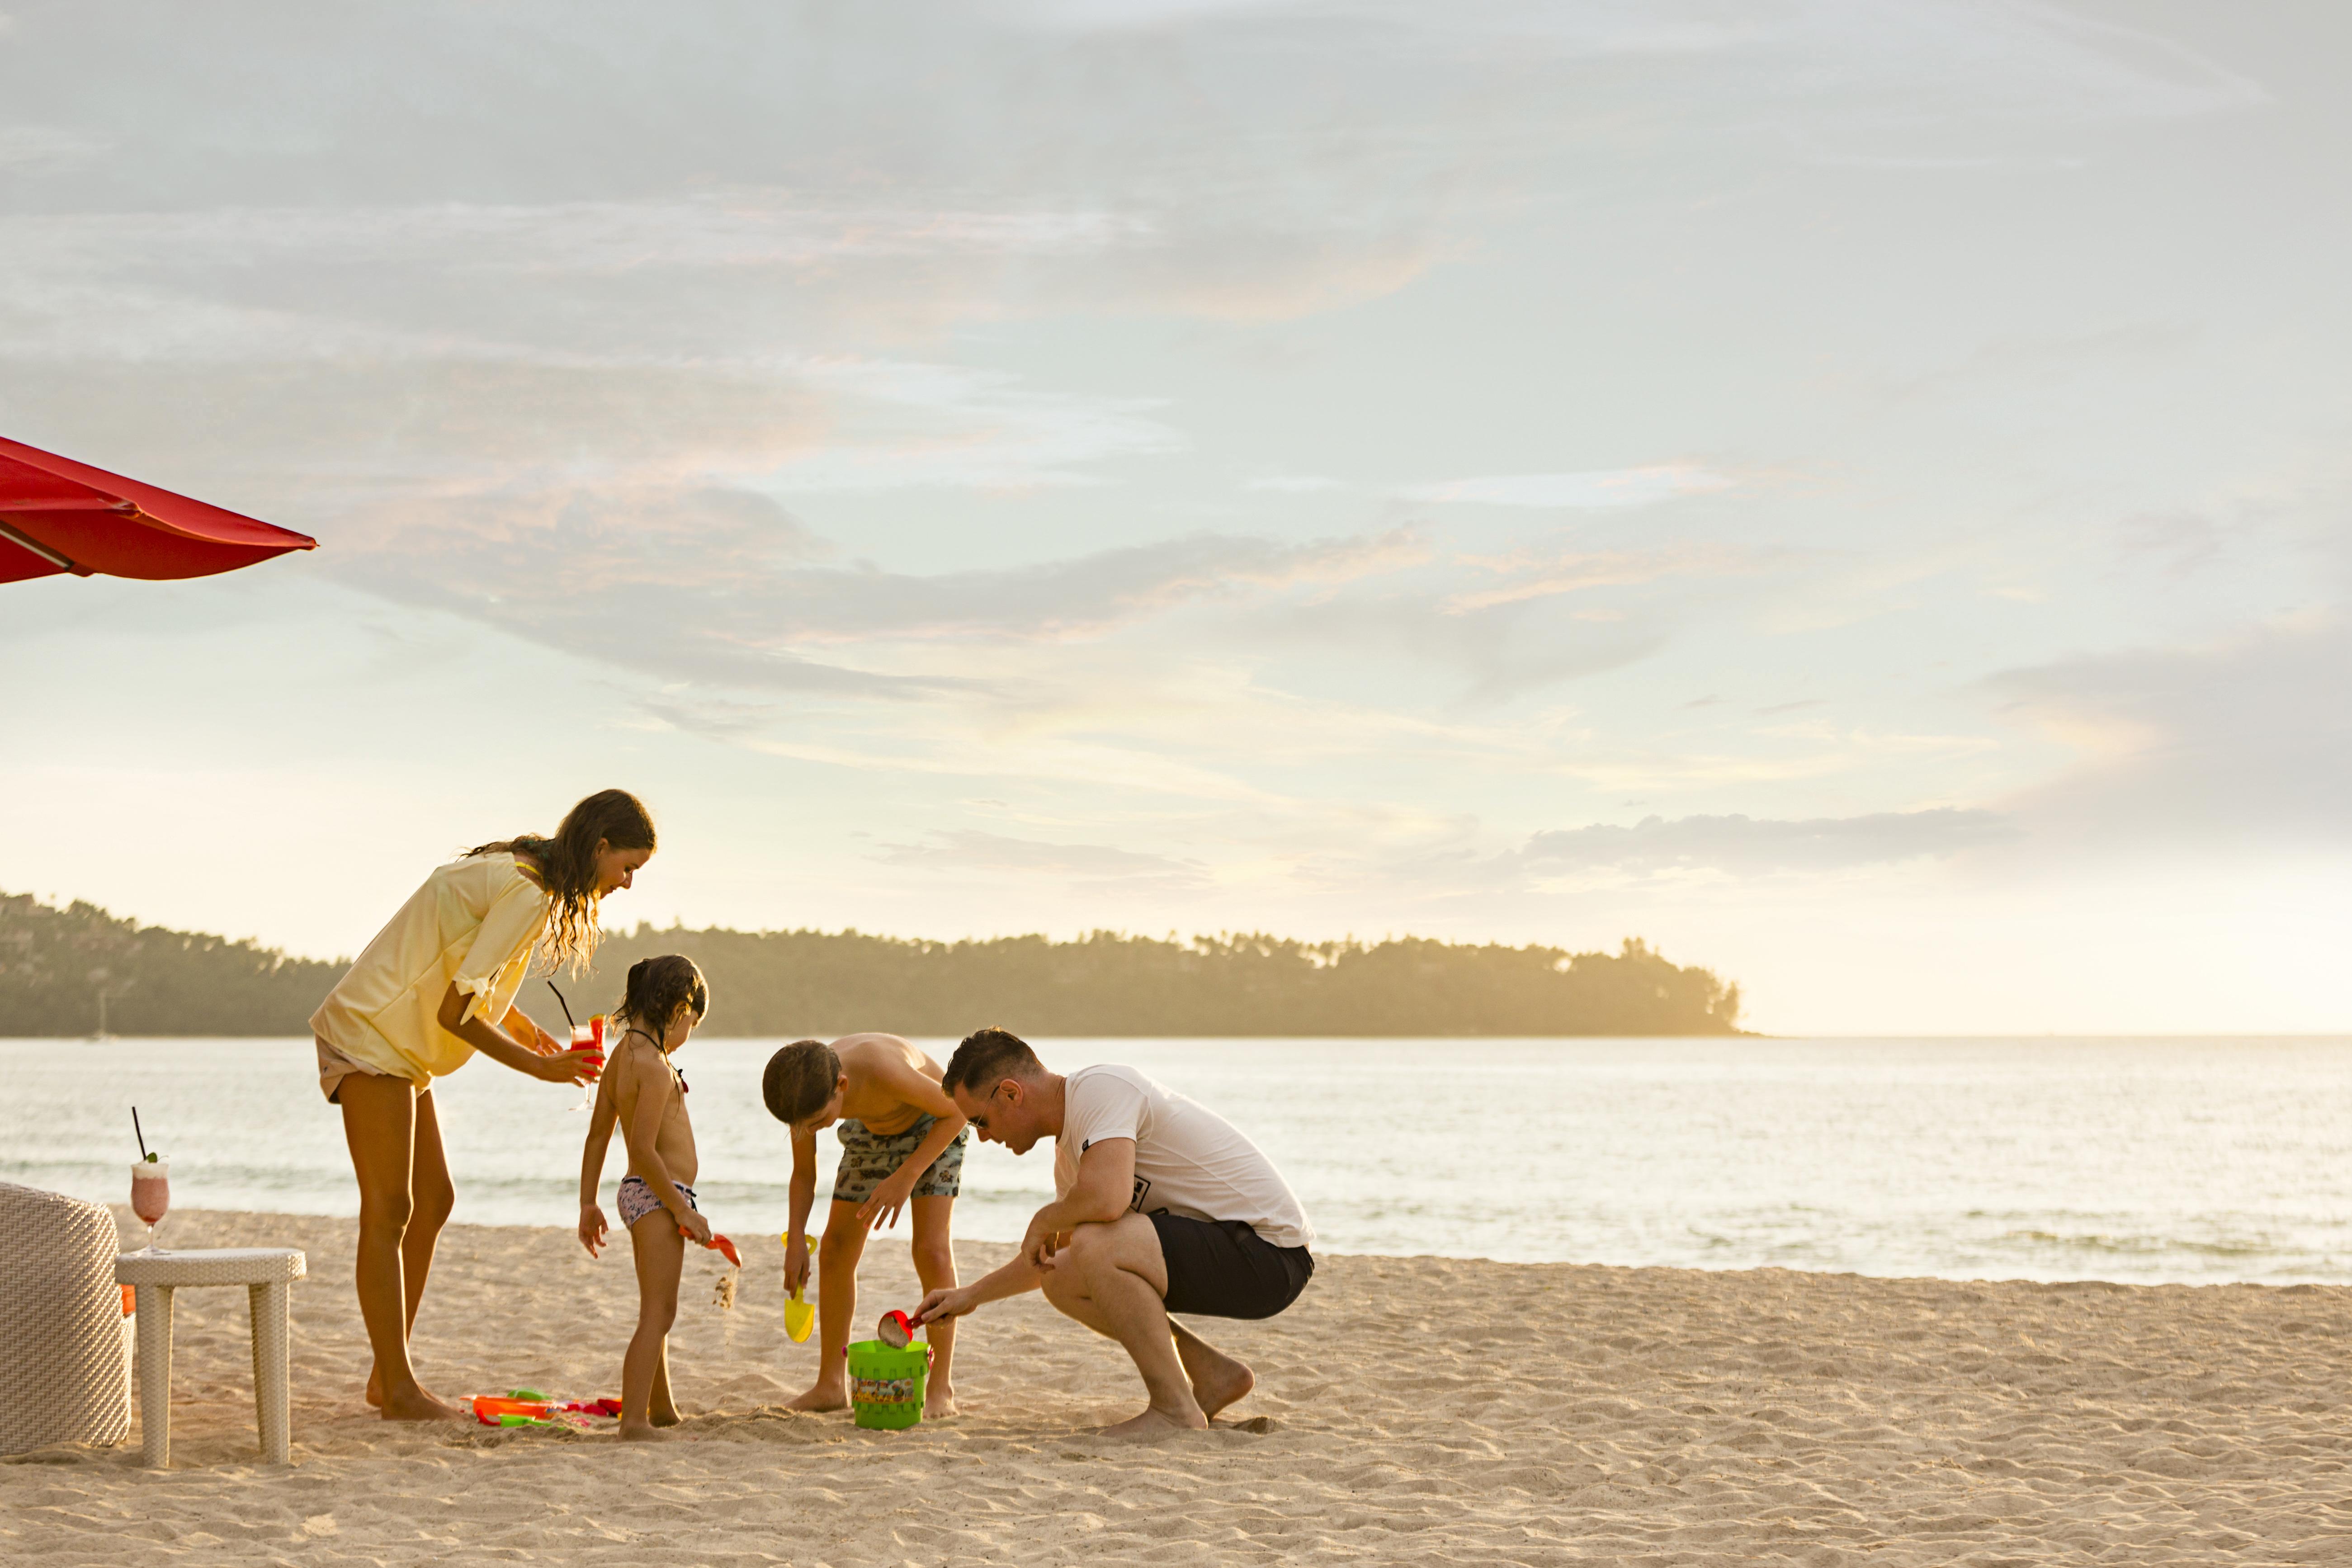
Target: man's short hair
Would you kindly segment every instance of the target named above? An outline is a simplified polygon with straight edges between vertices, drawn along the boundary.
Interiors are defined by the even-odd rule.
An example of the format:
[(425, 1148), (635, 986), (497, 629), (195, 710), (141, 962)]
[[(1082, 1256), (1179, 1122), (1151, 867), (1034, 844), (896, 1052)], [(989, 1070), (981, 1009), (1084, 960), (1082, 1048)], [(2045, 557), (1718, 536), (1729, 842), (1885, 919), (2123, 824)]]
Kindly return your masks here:
[(1002, 1028), (986, 1027), (971, 1034), (961, 1043), (944, 1071), (942, 1088), (951, 1097), (960, 1087), (984, 1100), (1005, 1077), (1033, 1080), (1045, 1073), (1044, 1065), (1030, 1047), (1019, 1037)]
[(818, 1113), (833, 1098), (842, 1073), (839, 1058), (830, 1046), (814, 1039), (803, 1039), (773, 1053), (763, 1072), (762, 1093), (767, 1107), (775, 1119), (793, 1126)]

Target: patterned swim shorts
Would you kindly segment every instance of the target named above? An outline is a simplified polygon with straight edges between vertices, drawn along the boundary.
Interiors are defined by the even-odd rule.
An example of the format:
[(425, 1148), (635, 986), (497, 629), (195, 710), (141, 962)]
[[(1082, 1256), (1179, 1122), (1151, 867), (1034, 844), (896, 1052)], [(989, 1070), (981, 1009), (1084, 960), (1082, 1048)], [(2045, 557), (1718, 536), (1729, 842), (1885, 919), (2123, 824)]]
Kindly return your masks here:
[[(666, 1207), (648, 1183), (642, 1177), (633, 1173), (623, 1177), (616, 1194), (616, 1206), (625, 1227), (632, 1227), (643, 1218)], [(698, 1205), (693, 1187), (677, 1183), (679, 1191), (686, 1198), (690, 1207), (698, 1212)]]
[[(836, 1131), (844, 1151), (833, 1189), (832, 1200), (863, 1203), (883, 1181), (895, 1173), (918, 1148), (938, 1119), (927, 1112), (907, 1130), (894, 1135), (877, 1135), (855, 1119), (839, 1121)], [(918, 1181), (909, 1196), (957, 1196), (960, 1191), (961, 1167), (971, 1134), (968, 1126), (950, 1143)]]

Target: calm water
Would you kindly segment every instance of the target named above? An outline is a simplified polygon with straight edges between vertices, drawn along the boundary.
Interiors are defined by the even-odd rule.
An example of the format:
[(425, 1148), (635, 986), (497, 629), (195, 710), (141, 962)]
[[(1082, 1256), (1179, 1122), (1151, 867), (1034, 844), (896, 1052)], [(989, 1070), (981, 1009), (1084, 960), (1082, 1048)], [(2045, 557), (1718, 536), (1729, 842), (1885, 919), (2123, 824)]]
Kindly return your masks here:
[[(1328, 1251), (1734, 1268), (1764, 1265), (1895, 1275), (2211, 1282), (2352, 1281), (2352, 1040), (2043, 1040), (1964, 1041), (1628, 1040), (1520, 1041), (1066, 1040), (1041, 1047), (1055, 1067), (1126, 1061), (1215, 1108), (1255, 1138), (1300, 1192)], [(175, 1201), (184, 1205), (352, 1214), (357, 1205), (336, 1112), (318, 1097), (310, 1041), (0, 1041), (0, 1178), (119, 1202), (127, 1194), (131, 1103), (173, 1165)], [(567, 1111), (577, 1093), (476, 1061), (436, 1089), (463, 1222), (570, 1225), (584, 1116)], [(789, 1143), (758, 1100), (759, 1070), (776, 1042), (708, 1039), (682, 1051), (703, 1158), (704, 1208), (737, 1237), (779, 1231), (786, 1215)], [(1050, 1191), (1050, 1145), (1023, 1159), (975, 1145), (955, 1224), (962, 1235), (1011, 1240)]]

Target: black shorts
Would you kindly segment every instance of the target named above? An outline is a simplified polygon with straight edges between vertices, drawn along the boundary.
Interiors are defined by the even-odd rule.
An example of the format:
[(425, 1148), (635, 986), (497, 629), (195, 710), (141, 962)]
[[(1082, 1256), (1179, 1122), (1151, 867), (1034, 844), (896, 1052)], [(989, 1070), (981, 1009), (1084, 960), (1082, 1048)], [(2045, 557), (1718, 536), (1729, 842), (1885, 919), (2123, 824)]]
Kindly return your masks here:
[(1242, 1319), (1265, 1319), (1280, 1313), (1297, 1299), (1311, 1278), (1315, 1265), (1307, 1247), (1278, 1247), (1265, 1239), (1244, 1221), (1214, 1222), (1155, 1212), (1149, 1215), (1157, 1231), (1168, 1276), (1165, 1307), (1170, 1313)]

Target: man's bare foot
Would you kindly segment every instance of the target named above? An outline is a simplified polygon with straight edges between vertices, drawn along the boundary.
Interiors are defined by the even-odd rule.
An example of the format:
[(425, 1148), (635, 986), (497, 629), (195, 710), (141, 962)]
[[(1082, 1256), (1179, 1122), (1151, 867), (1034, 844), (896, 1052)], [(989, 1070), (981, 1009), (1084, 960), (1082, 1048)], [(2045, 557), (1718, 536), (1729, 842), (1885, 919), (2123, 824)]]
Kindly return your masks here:
[(822, 1382), (786, 1405), (785, 1409), (817, 1413), (837, 1411), (848, 1407), (845, 1385), (834, 1385)]
[(389, 1421), (463, 1421), (472, 1418), (469, 1412), (417, 1389), (408, 1394), (391, 1396), (379, 1404), (382, 1419)]
[(1248, 1366), (1188, 1334), (1177, 1338), (1177, 1348), (1195, 1399), (1204, 1417), (1213, 1417), (1246, 1395), (1254, 1387), (1254, 1374)]
[(1143, 1412), (1125, 1421), (1100, 1429), (1100, 1435), (1108, 1436), (1136, 1437), (1159, 1436), (1177, 1431), (1206, 1429), (1209, 1424), (1207, 1418), (1195, 1410), (1180, 1415), (1165, 1413), (1155, 1406), (1148, 1406)]
[(653, 1421), (623, 1420), (618, 1430), (619, 1440), (626, 1442), (660, 1442), (682, 1439), (685, 1435), (666, 1429)]
[(927, 1387), (923, 1420), (939, 1421), (953, 1417), (959, 1413), (952, 1387)]

